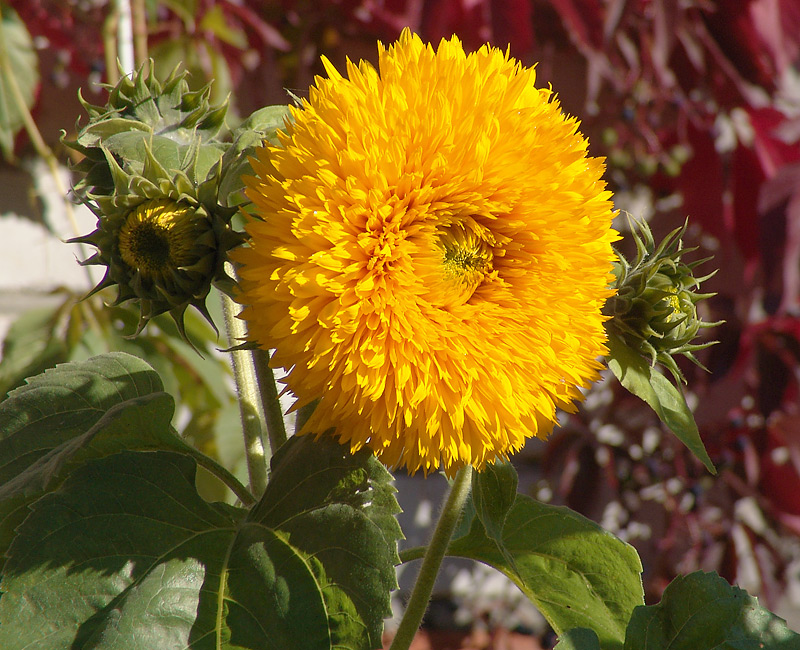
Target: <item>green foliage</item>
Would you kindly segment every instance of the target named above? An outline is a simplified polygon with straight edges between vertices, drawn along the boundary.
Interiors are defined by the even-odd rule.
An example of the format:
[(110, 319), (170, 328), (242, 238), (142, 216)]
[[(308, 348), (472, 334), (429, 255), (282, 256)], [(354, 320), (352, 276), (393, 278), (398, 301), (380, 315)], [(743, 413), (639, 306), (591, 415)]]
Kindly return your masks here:
[(472, 483), (472, 500), (476, 514), (482, 524), (487, 535), (498, 543), (501, 550), (503, 543), (502, 533), (505, 520), (509, 511), (514, 504), (517, 494), (518, 476), (513, 466), (509, 462), (499, 463), (487, 466), (482, 472), (473, 472)]
[(126, 449), (173, 449), (186, 452), (189, 446), (171, 432), (170, 423), (174, 409), (172, 397), (163, 392), (160, 378), (145, 362), (124, 353), (112, 353), (88, 362), (65, 364), (29, 380), (28, 384), (13, 391), (0, 407), (0, 455), (5, 460), (0, 468), (0, 552), (6, 551), (13, 537), (16, 526), (26, 518), (28, 506), (42, 496), (56, 489), (71, 471), (90, 460)]
[(634, 549), (587, 519), (567, 508), (543, 504), (523, 495), (518, 495), (503, 521), (501, 541), (488, 536), (479, 516), (473, 517), (468, 533), (453, 540), (447, 554), (479, 560), (503, 572), (533, 601), (558, 633), (579, 627), (590, 628), (596, 632), (604, 649), (623, 648), (625, 630), (632, 611), (644, 602), (641, 578), (641, 563)]
[[(25, 379), (57, 364), (69, 361), (85, 361), (88, 357), (112, 351), (123, 351), (146, 359), (157, 371), (166, 391), (175, 397), (182, 410), (179, 433), (205, 454), (219, 460), (242, 481), (247, 473), (241, 438), (238, 407), (231, 386), (231, 374), (228, 360), (215, 353), (215, 349), (227, 345), (198, 313), (189, 312), (185, 320), (186, 332), (202, 354), (183, 341), (173, 322), (164, 316), (155, 318), (156, 328), (133, 339), (123, 336), (122, 332), (134, 330), (137, 322), (136, 314), (124, 307), (109, 307), (96, 295), (81, 301), (71, 292), (63, 290), (58, 303), (21, 314), (12, 324), (3, 343), (0, 370), (0, 396), (23, 384)], [(202, 494), (208, 498), (231, 500), (230, 491), (203, 471), (199, 476)], [(219, 298), (209, 301), (209, 309), (216, 322), (221, 321)]]
[(689, 575), (676, 578), (665, 590), (659, 605), (637, 607), (631, 618), (624, 648), (628, 650), (712, 650), (797, 650), (800, 646), (800, 635), (789, 630), (784, 621), (759, 605), (757, 600), (741, 589), (730, 585), (717, 574), (696, 572)]
[(37, 59), (32, 39), (25, 25), (10, 7), (1, 2), (2, 19), (0, 23), (0, 150), (6, 159), (13, 157), (14, 137), (24, 124), (24, 111), (30, 111), (34, 103), (35, 91), (39, 82)]
[(0, 648), (21, 648), (246, 648), (283, 647), (316, 649), (330, 647), (371, 650), (379, 645), (383, 619), (389, 612), (389, 593), (395, 586), (396, 543), (401, 534), (394, 516), (399, 511), (388, 471), (367, 451), (353, 455), (331, 440), (291, 439), (273, 459), (271, 479), (263, 499), (250, 510), (204, 501), (196, 490), (196, 451), (172, 433), (173, 402), (156, 373), (145, 362), (124, 353), (109, 353), (82, 363), (67, 363), (32, 379), (0, 405), (0, 454), (3, 458), (0, 531), (7, 557), (0, 589)]
[(0, 398), (22, 383), (25, 378), (39, 373), (58, 362), (66, 360), (68, 344), (62, 337), (55, 336), (61, 310), (47, 307), (43, 307), (30, 310), (21, 314), (9, 327), (2, 345), (2, 364), (0, 364)]
[(223, 158), (222, 164), (224, 172), (220, 182), (220, 195), (228, 197), (229, 204), (237, 204), (244, 201), (240, 193), (244, 187), (243, 178), (252, 174), (249, 158), (254, 155), (256, 149), (266, 142), (278, 144), (276, 132), (285, 126), (285, 121), (291, 118), (289, 107), (282, 105), (265, 107), (255, 111), (238, 127), (232, 132), (232, 145), (226, 152)]
[(704, 446), (692, 413), (688, 406), (681, 390), (614, 334), (609, 334), (608, 340), (609, 354), (608, 363), (609, 367), (625, 388), (648, 404), (652, 408), (662, 421), (713, 474), (717, 472)]
[(600, 650), (600, 645), (598, 637), (591, 629), (585, 628), (574, 628), (559, 637), (559, 641), (553, 650)]
[(354, 454), (331, 439), (304, 436), (290, 439), (273, 458), (271, 476), (262, 500), (254, 508), (249, 519), (282, 532), (298, 553), (306, 558), (322, 593), (330, 624), (331, 644), (336, 647), (375, 648), (380, 646), (384, 618), (391, 615), (389, 593), (397, 587), (394, 566), (399, 563), (397, 540), (403, 537), (395, 516), (400, 510), (394, 495), (391, 475), (367, 449)]

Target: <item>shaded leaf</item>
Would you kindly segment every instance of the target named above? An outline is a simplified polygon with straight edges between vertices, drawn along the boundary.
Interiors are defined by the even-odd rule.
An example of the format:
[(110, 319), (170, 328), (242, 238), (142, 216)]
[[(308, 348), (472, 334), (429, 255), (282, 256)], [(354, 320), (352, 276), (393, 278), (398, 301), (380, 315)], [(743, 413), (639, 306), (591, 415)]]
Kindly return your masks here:
[(686, 576), (680, 576), (666, 587), (660, 604), (635, 608), (629, 625), (624, 650), (708, 650), (797, 650), (800, 646), (800, 636), (788, 629), (784, 621), (759, 605), (757, 600), (742, 589), (730, 585), (715, 573), (696, 572)]
[(613, 334), (609, 334), (608, 341), (609, 352), (608, 366), (626, 389), (647, 403), (656, 413), (661, 420), (712, 473), (716, 474), (716, 470), (704, 446), (692, 413), (688, 406), (681, 390), (673, 384), (662, 374), (650, 366), (648, 362)]
[[(558, 633), (579, 627), (595, 630), (604, 649), (622, 648), (627, 624), (633, 609), (644, 602), (641, 578), (641, 563), (635, 550), (594, 523), (567, 508), (544, 504), (519, 494), (504, 521), (502, 533), (502, 550), (486, 533), (479, 519), (474, 518), (468, 535), (453, 540), (447, 554), (475, 559), (494, 567), (509, 577), (534, 603)], [(508, 562), (507, 557), (513, 558), (513, 566)]]
[(0, 407), (0, 551), (5, 551), (13, 538), (16, 526), (26, 517), (28, 505), (47, 492), (55, 489), (70, 472), (87, 461), (126, 449), (171, 449), (188, 453), (189, 447), (171, 431), (170, 423), (174, 410), (172, 397), (163, 392), (160, 378), (145, 361), (124, 353), (117, 352), (99, 356), (85, 362), (66, 363), (30, 379), (26, 385), (14, 390)]
[(296, 648), (312, 650), (329, 647), (323, 599), (306, 563), (276, 532), (243, 520), (244, 511), (203, 501), (194, 490), (194, 461), (170, 452), (126, 452), (90, 462), (71, 474), (60, 488), (35, 503), (9, 552), (0, 601), (0, 646), (7, 650), (36, 647), (111, 650), (210, 648)]
[[(290, 440), (281, 452), (266, 494), (251, 513), (222, 504), (208, 504), (196, 494), (194, 461), (174, 452), (124, 452), (87, 462), (73, 471), (56, 490), (35, 501), (9, 549), (0, 602), (0, 646), (6, 650), (37, 647), (107, 650), (192, 648), (199, 650), (284, 648), (374, 650), (393, 583), (398, 529), (394, 514), (398, 509), (386, 470), (368, 453), (352, 456), (336, 443), (305, 438)], [(298, 478), (301, 488), (287, 482)]]
[(4, 4), (0, 24), (2, 35), (0, 42), (4, 50), (0, 59), (0, 148), (5, 158), (10, 158), (13, 153), (14, 138), (23, 125), (23, 112), (20, 108), (14, 86), (19, 90), (19, 97), (29, 111), (32, 108), (39, 79), (37, 58), (32, 39), (25, 25), (13, 9)]
[(0, 400), (4, 399), (9, 391), (22, 384), (25, 378), (39, 373), (58, 362), (65, 359), (67, 352), (67, 345), (63, 338), (53, 334), (59, 323), (60, 306), (31, 309), (21, 314), (9, 327), (2, 345), (2, 364), (0, 364)]
[(271, 478), (261, 501), (253, 510), (247, 520), (286, 532), (291, 545), (313, 560), (311, 566), (321, 587), (330, 620), (331, 642), (337, 646), (370, 649), (380, 647), (383, 619), (391, 615), (390, 592), (397, 587), (394, 565), (399, 564), (396, 541), (403, 536), (395, 516), (400, 510), (395, 497), (392, 476), (378, 460), (366, 449), (354, 454), (328, 437), (301, 436), (291, 438), (273, 458)]

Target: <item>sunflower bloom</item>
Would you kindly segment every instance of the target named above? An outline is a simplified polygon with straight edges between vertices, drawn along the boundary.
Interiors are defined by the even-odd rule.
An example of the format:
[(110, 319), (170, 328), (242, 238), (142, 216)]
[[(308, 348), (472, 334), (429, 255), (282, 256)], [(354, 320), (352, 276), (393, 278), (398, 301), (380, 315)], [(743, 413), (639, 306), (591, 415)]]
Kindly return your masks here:
[(366, 445), (388, 466), (428, 472), (441, 467), (450, 475), (466, 464), (481, 468), (520, 449), (530, 436), (545, 437), (555, 424), (557, 407), (573, 412), (582, 387), (598, 378), (599, 358), (606, 353), (602, 308), (612, 291), (612, 206), (603, 181), (604, 161), (587, 156), (587, 142), (577, 130), (578, 122), (564, 115), (549, 90), (534, 88), (535, 72), (488, 45), (468, 55), (458, 39), (443, 40), (435, 50), (407, 30), (388, 50), (379, 44), (379, 68), (348, 62), (346, 78), (323, 58), (328, 78), (317, 78), (308, 100), (294, 110), (278, 145), (259, 149), (247, 192), (262, 219), (249, 223), (250, 245), (233, 253), (241, 268), (241, 301), (253, 341), (275, 351), (271, 363), (289, 371), (284, 381), (297, 398), (296, 407), (320, 399), (303, 432), (329, 431), (355, 451)]

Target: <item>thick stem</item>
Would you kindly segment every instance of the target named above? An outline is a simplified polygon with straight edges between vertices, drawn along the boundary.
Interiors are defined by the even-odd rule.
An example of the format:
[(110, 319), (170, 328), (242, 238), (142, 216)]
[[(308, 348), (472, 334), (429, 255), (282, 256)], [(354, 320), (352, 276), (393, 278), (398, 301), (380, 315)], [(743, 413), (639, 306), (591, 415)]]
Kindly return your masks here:
[(269, 355), (266, 351), (258, 349), (252, 351), (254, 366), (257, 379), (262, 391), (261, 396), (263, 409), (265, 414), (268, 437), (272, 454), (287, 440), (287, 435), (273, 370), (269, 365)]
[(116, 11), (112, 11), (104, 22), (102, 30), (102, 35), (104, 47), (104, 52), (106, 72), (106, 82), (113, 86), (117, 84), (120, 78), (118, 69), (117, 44), (116, 35), (117, 31), (118, 15)]
[[(250, 485), (250, 490), (256, 498), (260, 498), (266, 488), (268, 459), (263, 441), (263, 435), (266, 430), (265, 414), (262, 407), (261, 394), (252, 357), (246, 350), (235, 350), (230, 353), (232, 366), (237, 389)], [(246, 337), (245, 325), (237, 316), (237, 306), (230, 297), (222, 293), (222, 303), (226, 329), (230, 345)]]
[(137, 68), (147, 63), (148, 59), (148, 41), (147, 24), (146, 5), (145, 0), (133, 0), (131, 6), (133, 25), (133, 36), (135, 63)]
[(459, 521), (464, 504), (469, 494), (471, 484), (472, 466), (467, 466), (458, 471), (425, 554), (417, 579), (403, 617), (389, 650), (408, 650), (422, 621), (444, 556), (453, 533)]
[(124, 74), (132, 74), (135, 69), (134, 45), (133, 30), (133, 21), (130, 0), (114, 0), (114, 5), (117, 15), (117, 55)]

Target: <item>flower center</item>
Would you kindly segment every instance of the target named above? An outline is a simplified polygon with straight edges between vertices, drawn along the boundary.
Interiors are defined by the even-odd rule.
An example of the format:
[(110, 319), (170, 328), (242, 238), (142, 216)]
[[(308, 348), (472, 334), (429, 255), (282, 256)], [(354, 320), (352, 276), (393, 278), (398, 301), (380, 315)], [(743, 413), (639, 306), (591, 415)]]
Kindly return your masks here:
[(168, 200), (151, 200), (140, 205), (129, 214), (119, 234), (119, 248), (122, 259), (128, 266), (139, 271), (143, 276), (151, 278), (166, 275), (171, 271), (188, 264), (192, 261), (192, 249), (196, 235), (196, 229), (192, 217), (195, 211), (192, 207)]
[(487, 240), (478, 230), (475, 224), (456, 223), (440, 231), (438, 244), (442, 255), (441, 259), (446, 297), (443, 303), (450, 306), (461, 305), (468, 301), (487, 274), (491, 273), (493, 255), (492, 248)]

